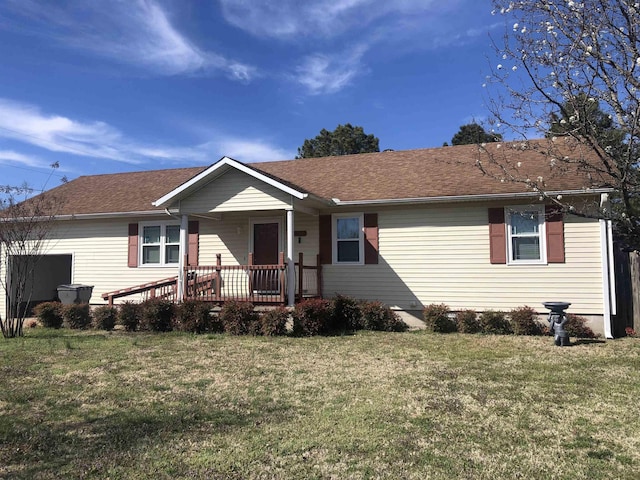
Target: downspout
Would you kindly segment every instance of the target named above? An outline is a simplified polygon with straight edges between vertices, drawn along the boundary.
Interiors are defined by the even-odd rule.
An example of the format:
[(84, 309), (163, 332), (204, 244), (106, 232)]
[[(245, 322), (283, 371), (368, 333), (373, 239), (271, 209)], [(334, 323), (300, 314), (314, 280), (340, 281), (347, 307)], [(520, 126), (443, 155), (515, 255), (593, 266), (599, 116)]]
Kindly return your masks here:
[[(609, 244), (608, 226), (606, 220), (599, 219), (600, 229), (601, 259), (602, 275), (603, 318), (603, 328), (606, 339), (613, 339), (611, 320), (611, 306), (610, 269), (611, 262), (610, 257), (612, 254)], [(600, 203), (601, 209), (608, 207), (608, 194), (602, 193)]]
[(615, 261), (614, 257), (615, 253), (613, 245), (613, 240), (612, 221), (608, 219), (607, 224), (608, 245), (609, 257), (609, 276), (611, 308), (611, 315), (617, 315), (617, 297), (616, 292), (615, 269)]

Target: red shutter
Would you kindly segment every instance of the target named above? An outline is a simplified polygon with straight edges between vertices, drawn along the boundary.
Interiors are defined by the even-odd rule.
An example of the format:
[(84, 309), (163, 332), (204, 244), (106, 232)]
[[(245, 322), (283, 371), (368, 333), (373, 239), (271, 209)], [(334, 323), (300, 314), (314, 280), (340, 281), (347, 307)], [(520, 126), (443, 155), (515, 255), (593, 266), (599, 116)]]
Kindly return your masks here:
[(128, 225), (128, 267), (132, 268), (136, 268), (138, 265), (138, 223), (132, 223)]
[(547, 205), (545, 208), (546, 234), (547, 252), (547, 263), (565, 263), (564, 239), (563, 218), (562, 211), (553, 206)]
[(332, 219), (331, 215), (319, 215), (319, 248), (320, 264), (332, 264)]
[(493, 264), (506, 264), (506, 240), (505, 219), (504, 208), (489, 208), (488, 211), (489, 227), (490, 249), (490, 262)]
[(188, 266), (198, 266), (199, 244), (199, 221), (189, 221), (188, 224), (188, 261), (187, 259)]
[(379, 250), (378, 233), (378, 215), (375, 213), (371, 213), (367, 214), (364, 214), (364, 250), (365, 264), (378, 264), (378, 254)]

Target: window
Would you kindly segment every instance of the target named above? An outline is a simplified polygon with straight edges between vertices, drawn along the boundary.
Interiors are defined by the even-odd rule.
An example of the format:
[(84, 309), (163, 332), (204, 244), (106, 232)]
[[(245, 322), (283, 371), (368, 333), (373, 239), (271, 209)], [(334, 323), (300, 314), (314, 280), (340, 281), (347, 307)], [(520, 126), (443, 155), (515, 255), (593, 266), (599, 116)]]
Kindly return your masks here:
[(364, 257), (363, 224), (363, 214), (335, 214), (333, 217), (333, 239), (335, 248), (333, 248), (333, 263), (338, 264), (362, 264)]
[(141, 236), (141, 261), (142, 265), (167, 265), (179, 263), (180, 247), (180, 226), (169, 224), (150, 224), (146, 225), (142, 225)]
[(507, 208), (506, 214), (508, 242), (508, 263), (515, 264), (525, 264), (546, 263), (545, 232), (544, 234), (545, 224), (544, 207), (540, 206), (525, 206), (521, 207), (513, 207)]

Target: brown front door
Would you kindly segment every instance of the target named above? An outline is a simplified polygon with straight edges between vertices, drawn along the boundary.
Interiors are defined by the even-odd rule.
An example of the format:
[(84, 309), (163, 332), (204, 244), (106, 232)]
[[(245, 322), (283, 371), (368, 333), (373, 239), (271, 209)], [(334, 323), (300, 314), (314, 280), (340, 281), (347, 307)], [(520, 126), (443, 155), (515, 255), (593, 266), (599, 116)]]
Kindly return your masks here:
[[(253, 263), (256, 265), (277, 265), (279, 258), (279, 223), (255, 223), (253, 226), (253, 240), (254, 254)], [(261, 290), (278, 291), (278, 270), (257, 270), (254, 276), (254, 290)]]

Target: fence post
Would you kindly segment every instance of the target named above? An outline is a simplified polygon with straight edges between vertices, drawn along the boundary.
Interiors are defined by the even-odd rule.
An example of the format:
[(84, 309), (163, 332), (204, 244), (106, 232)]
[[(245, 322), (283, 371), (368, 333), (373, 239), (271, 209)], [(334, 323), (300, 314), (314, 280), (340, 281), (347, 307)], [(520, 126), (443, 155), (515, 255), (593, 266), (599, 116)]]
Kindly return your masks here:
[(639, 331), (640, 329), (640, 254), (634, 251), (629, 253), (630, 272), (631, 280), (631, 300), (632, 306), (631, 311), (632, 323), (634, 330)]
[(216, 301), (221, 301), (221, 287), (222, 281), (221, 272), (222, 268), (221, 263), (221, 254), (216, 254), (216, 266), (215, 291), (214, 295)]
[(299, 256), (298, 277), (298, 301), (302, 301), (303, 297), (303, 288), (304, 282), (303, 284), (304, 276), (304, 271), (303, 252), (299, 252)]
[(283, 303), (285, 302), (285, 286), (286, 268), (284, 252), (279, 252), (279, 257), (278, 261), (279, 265), (280, 279), (279, 286), (280, 284), (280, 302)]
[(320, 256), (318, 253), (317, 258), (317, 293), (319, 298), (323, 298), (322, 295), (322, 266)]
[(189, 281), (187, 255), (185, 254), (182, 258), (182, 269), (180, 273), (181, 278), (178, 278), (177, 285), (178, 300), (185, 300), (189, 298), (189, 290), (188, 285)]
[(255, 271), (252, 267), (254, 263), (254, 255), (252, 251), (248, 255), (248, 294), (249, 298), (253, 303), (254, 299), (254, 279)]

